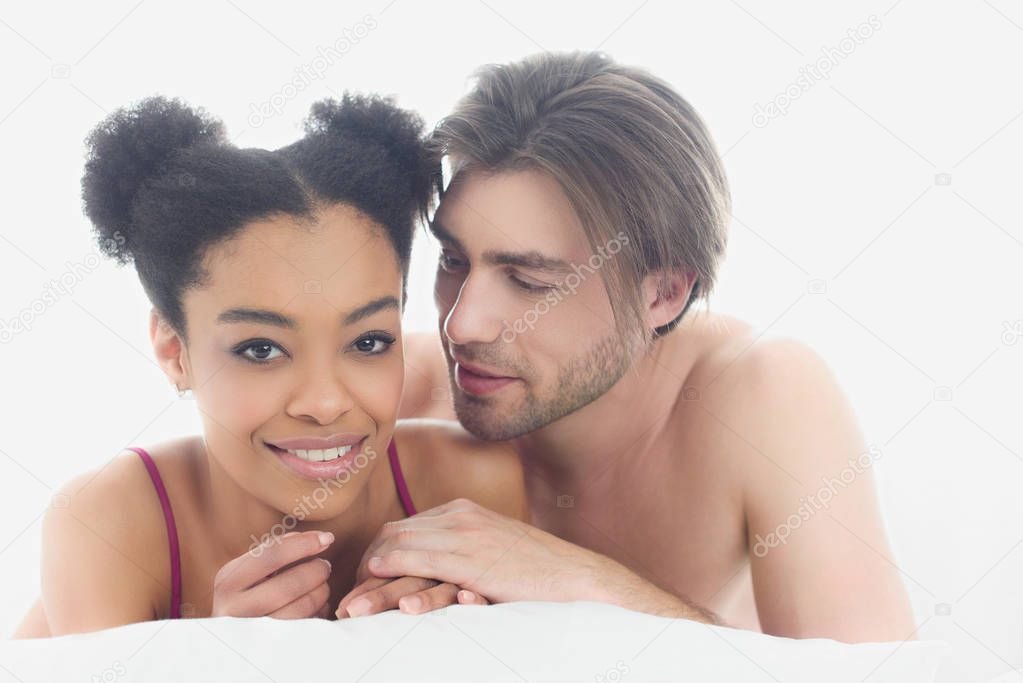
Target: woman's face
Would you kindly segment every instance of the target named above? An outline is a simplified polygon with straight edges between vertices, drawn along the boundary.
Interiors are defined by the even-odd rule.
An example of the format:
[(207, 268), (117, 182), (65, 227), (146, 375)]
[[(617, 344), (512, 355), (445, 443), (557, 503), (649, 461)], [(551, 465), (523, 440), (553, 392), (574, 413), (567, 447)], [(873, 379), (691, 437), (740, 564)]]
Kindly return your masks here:
[(400, 324), (401, 272), (394, 249), (380, 226), (352, 207), (337, 204), (323, 210), (307, 223), (286, 215), (249, 224), (237, 237), (209, 249), (204, 259), (207, 281), (183, 296), (188, 338), (183, 364), (205, 426), (205, 438), (210, 457), (249, 494), (287, 515), (301, 505), (306, 519), (327, 519), (345, 510), (366, 484), (390, 442), (404, 382)]

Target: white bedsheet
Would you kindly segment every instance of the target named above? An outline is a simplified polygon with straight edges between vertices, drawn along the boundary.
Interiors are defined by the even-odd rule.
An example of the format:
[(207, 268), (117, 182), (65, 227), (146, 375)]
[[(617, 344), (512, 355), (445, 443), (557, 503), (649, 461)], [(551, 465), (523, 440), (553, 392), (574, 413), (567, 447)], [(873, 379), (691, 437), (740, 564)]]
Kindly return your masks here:
[(137, 624), (96, 633), (33, 641), (9, 641), (0, 645), (0, 682), (100, 681), (107, 683), (178, 681), (412, 681), (584, 681), (613, 683), (632, 681), (699, 681), (737, 683), (863, 683), (931, 683), (947, 647), (939, 641), (848, 645), (828, 640), (794, 640), (650, 616), (596, 603), (517, 603), (486, 607), (454, 606), (443, 611), (415, 617), (392, 612), (372, 617), (334, 622), (320, 620), (286, 621), (268, 619), (192, 619)]

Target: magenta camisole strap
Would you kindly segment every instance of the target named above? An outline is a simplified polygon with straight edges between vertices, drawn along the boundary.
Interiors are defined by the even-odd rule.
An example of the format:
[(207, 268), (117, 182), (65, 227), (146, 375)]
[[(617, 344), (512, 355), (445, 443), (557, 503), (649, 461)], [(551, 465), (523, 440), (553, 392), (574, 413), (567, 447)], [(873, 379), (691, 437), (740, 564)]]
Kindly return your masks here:
[(398, 496), (407, 517), (418, 514), (409, 492), (408, 487), (403, 475), (394, 439), (392, 438), (388, 446), (388, 455), (394, 481)]
[(177, 532), (171, 504), (157, 466), (151, 457), (144, 449), (136, 447), (129, 447), (128, 449), (138, 454), (145, 466), (156, 490), (164, 516), (167, 531), (170, 555), (171, 577), (171, 598), (169, 618), (176, 619), (181, 617), (181, 584), (182, 580), (180, 554)]

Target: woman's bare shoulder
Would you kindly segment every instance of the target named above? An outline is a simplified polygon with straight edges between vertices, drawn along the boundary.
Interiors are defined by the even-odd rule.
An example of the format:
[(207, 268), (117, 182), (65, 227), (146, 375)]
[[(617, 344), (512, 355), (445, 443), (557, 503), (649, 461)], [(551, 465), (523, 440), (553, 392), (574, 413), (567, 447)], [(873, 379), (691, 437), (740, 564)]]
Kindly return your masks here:
[(424, 510), (457, 498), (467, 498), (483, 506), (516, 518), (523, 518), (526, 513), (522, 468), (516, 452), (508, 442), (491, 442), (480, 440), (465, 430), (457, 421), (433, 419), (400, 420), (396, 427), (395, 440), (411, 491), (419, 509)]
[[(170, 571), (165, 521), (153, 482), (139, 454), (125, 449), (100, 466), (69, 481), (52, 498), (43, 520), (43, 606), (53, 634), (85, 631), (160, 616), (170, 592)], [(183, 440), (155, 446), (150, 451), (168, 490), (180, 488), (179, 461), (186, 456), (189, 443)], [(75, 595), (75, 600), (66, 600), (67, 595)]]

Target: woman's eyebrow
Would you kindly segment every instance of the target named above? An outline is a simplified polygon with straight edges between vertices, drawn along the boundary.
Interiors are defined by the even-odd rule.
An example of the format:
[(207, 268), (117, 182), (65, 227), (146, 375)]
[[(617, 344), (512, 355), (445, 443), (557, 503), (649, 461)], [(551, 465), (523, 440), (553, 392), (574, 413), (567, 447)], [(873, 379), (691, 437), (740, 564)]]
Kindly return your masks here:
[(363, 305), (347, 313), (343, 318), (342, 325), (349, 325), (353, 324), (382, 310), (393, 308), (400, 311), (400, 306), (396, 297), (388, 295), (378, 298)]
[(218, 323), (253, 322), (292, 329), (296, 327), (295, 321), (291, 318), (280, 313), (267, 310), (239, 307), (225, 310), (217, 318)]
[[(295, 320), (281, 313), (268, 310), (243, 307), (236, 307), (223, 311), (217, 318), (217, 323), (231, 323), (248, 322), (265, 324), (284, 328), (293, 329), (298, 326)], [(344, 315), (342, 321), (342, 325), (351, 325), (382, 310), (391, 308), (400, 309), (399, 303), (396, 297), (388, 295), (380, 297), (358, 307)]]

